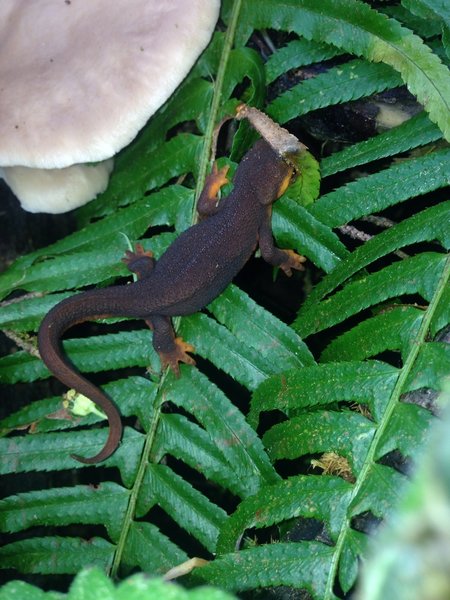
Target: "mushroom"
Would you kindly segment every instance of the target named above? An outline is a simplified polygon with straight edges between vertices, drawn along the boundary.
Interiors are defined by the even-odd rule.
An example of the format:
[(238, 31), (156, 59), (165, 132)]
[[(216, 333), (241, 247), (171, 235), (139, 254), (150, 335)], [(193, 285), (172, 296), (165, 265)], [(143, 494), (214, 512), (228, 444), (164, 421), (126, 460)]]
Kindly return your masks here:
[(112, 162), (90, 165), (109, 159), (132, 140), (150, 117), (171, 95), (185, 77), (211, 38), (219, 14), (220, 0), (62, 0), (0, 0), (0, 113), (2, 117), (0, 123), (0, 172), (27, 211), (60, 213), (82, 205), (106, 188)]

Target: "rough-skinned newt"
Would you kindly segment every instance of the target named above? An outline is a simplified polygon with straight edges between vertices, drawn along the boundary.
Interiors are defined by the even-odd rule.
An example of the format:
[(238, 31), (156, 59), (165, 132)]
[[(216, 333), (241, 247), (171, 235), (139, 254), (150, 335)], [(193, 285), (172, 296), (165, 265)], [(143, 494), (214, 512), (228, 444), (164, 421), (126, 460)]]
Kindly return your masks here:
[(127, 252), (124, 260), (130, 270), (138, 276), (138, 280), (128, 285), (120, 285), (86, 291), (64, 300), (51, 309), (42, 322), (38, 336), (39, 351), (43, 360), (51, 372), (66, 385), (88, 397), (105, 412), (109, 423), (109, 435), (105, 445), (99, 453), (89, 458), (73, 455), (76, 460), (89, 464), (104, 460), (114, 452), (121, 440), (122, 426), (119, 412), (111, 400), (97, 387), (78, 372), (65, 355), (60, 341), (64, 332), (77, 323), (100, 318), (118, 316), (144, 319), (153, 331), (153, 345), (161, 359), (162, 367), (169, 366), (178, 374), (180, 362), (195, 364), (187, 352), (194, 351), (192, 346), (175, 337), (170, 318), (195, 313), (203, 308), (219, 295), (241, 269), (259, 245), (262, 257), (271, 264), (280, 268), (289, 276), (292, 269), (302, 269), (303, 258), (291, 250), (281, 250), (274, 246), (271, 225), (272, 203), (287, 189), (293, 173), (293, 165), (264, 139), (260, 139), (245, 155), (235, 172), (233, 189), (228, 196), (217, 201), (218, 190), (227, 182), (225, 169), (215, 170), (207, 178), (204, 189), (198, 200), (197, 209), (202, 220), (183, 232), (157, 261), (138, 245), (135, 252)]

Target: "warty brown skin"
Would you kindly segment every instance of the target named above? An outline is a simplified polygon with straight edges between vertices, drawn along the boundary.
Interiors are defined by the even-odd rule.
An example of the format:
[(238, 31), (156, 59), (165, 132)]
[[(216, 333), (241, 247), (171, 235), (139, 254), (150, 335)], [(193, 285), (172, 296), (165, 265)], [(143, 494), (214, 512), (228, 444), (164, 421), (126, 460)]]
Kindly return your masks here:
[(226, 180), (224, 169), (209, 176), (197, 206), (200, 215), (206, 218), (182, 233), (157, 261), (140, 248), (134, 253), (129, 252), (126, 259), (129, 269), (138, 275), (138, 281), (131, 284), (87, 291), (66, 299), (52, 308), (43, 320), (38, 335), (39, 350), (43, 361), (51, 372), (66, 385), (88, 397), (105, 412), (109, 423), (109, 436), (102, 450), (94, 456), (89, 458), (73, 455), (75, 459), (88, 464), (99, 462), (110, 456), (118, 446), (122, 435), (122, 425), (119, 412), (113, 402), (98, 388), (77, 371), (65, 355), (61, 345), (61, 337), (67, 329), (78, 323), (99, 318), (119, 316), (144, 319), (153, 330), (153, 346), (160, 356), (163, 366), (169, 366), (178, 374), (178, 362), (195, 363), (186, 352), (194, 349), (174, 336), (170, 317), (192, 314), (202, 309), (221, 293), (245, 264), (259, 244), (263, 258), (273, 265), (280, 266), (289, 276), (292, 268), (301, 270), (303, 259), (292, 251), (280, 250), (274, 246), (271, 227), (271, 206), (289, 184), (294, 169), (261, 138), (246, 154), (235, 172), (233, 191), (217, 204), (216, 193)]

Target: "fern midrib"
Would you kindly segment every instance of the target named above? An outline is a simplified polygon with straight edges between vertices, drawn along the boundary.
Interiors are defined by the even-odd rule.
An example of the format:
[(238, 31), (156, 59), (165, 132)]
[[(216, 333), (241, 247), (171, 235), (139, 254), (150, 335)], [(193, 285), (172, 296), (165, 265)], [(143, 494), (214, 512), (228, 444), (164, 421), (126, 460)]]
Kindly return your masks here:
[[(126, 542), (130, 528), (134, 518), (138, 496), (142, 486), (146, 471), (148, 462), (155, 438), (160, 418), (162, 404), (164, 400), (164, 394), (158, 393), (156, 397), (154, 409), (151, 420), (149, 430), (146, 436), (144, 445), (135, 481), (131, 490), (130, 497), (123, 519), (123, 526), (121, 530), (110, 572), (110, 576), (115, 580), (124, 553)], [(161, 388), (167, 376), (167, 370), (161, 378)]]
[[(450, 104), (446, 100), (435, 83), (435, 79), (430, 77), (424, 69), (417, 64), (417, 62), (410, 58), (402, 49), (395, 45), (389, 42), (383, 40), (384, 43), (395, 50), (408, 63), (413, 65), (421, 72), (427, 83), (429, 85), (433, 88), (445, 106), (448, 114), (450, 111)], [(407, 80), (403, 76), (402, 71), (391, 64), (390, 66), (394, 68), (399, 71), (406, 84), (408, 84)], [(382, 61), (389, 65), (387, 61)], [(420, 39), (418, 36), (413, 36), (416, 37)], [(425, 43), (424, 45), (429, 48)], [(428, 109), (426, 113), (429, 113)]]
[[(354, 486), (349, 502), (349, 507), (357, 496), (362, 486), (365, 482), (374, 463), (374, 457), (380, 441), (388, 425), (393, 412), (399, 401), (405, 383), (411, 372), (420, 350), (423, 345), (433, 317), (441, 299), (450, 276), (450, 255), (448, 255), (442, 274), (438, 282), (435, 292), (425, 313), (420, 327), (417, 333), (416, 339), (412, 340), (411, 348), (398, 377), (385, 411), (371, 443), (363, 466)], [(330, 600), (334, 598), (333, 587), (337, 573), (338, 566), (347, 533), (350, 529), (350, 518), (346, 517), (342, 525), (335, 547), (326, 587), (325, 600)]]
[[(204, 186), (212, 145), (222, 93), (224, 78), (234, 40), (240, 12), (241, 8), (242, 0), (234, 0), (230, 21), (227, 28), (222, 52), (219, 63), (207, 125), (205, 131), (203, 149), (200, 157), (199, 172), (196, 184), (196, 190), (195, 197), (197, 201)], [(192, 223), (194, 223), (196, 218), (196, 210), (193, 206)]]
[[(110, 577), (116, 578), (124, 553), (128, 535), (135, 516), (136, 505), (146, 472), (160, 419), (162, 405), (164, 401), (164, 395), (163, 391), (167, 375), (167, 369), (160, 379), (153, 413), (141, 456), (135, 481), (132, 487), (128, 504), (124, 516), (123, 523), (110, 571)], [(234, 0), (229, 26), (226, 32), (224, 46), (219, 63), (211, 106), (204, 138), (204, 142), (200, 159), (199, 174), (196, 186), (196, 199), (198, 198), (204, 185), (212, 144), (214, 129), (220, 105), (224, 78), (236, 31), (242, 0)], [(180, 317), (173, 320), (174, 331), (179, 331)], [(194, 224), (196, 217), (196, 210), (194, 204), (190, 224)]]

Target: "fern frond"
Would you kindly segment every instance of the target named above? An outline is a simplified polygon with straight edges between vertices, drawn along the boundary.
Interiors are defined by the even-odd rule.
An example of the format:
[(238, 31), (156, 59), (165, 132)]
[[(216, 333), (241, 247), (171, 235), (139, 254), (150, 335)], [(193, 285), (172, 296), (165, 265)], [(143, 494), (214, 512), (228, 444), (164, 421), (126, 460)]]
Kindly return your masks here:
[(411, 198), (427, 193), (447, 185), (449, 181), (450, 151), (446, 149), (418, 158), (408, 159), (367, 177), (363, 177), (323, 196), (308, 208), (312, 215), (331, 227), (336, 227), (365, 215), (380, 211)]
[[(450, 151), (438, 139), (449, 136), (449, 74), (437, 56), (445, 56), (445, 41), (432, 40), (430, 48), (399, 23), (357, 0), (223, 0), (222, 19), (228, 31), (216, 33), (207, 51), (178, 90), (129, 147), (119, 153), (108, 190), (76, 213), (78, 232), (17, 260), (0, 277), (0, 298), (26, 290), (33, 294), (0, 307), (0, 325), (24, 341), (22, 350), (0, 358), (0, 380), (7, 391), (13, 385), (34, 402), (14, 408), (0, 420), (0, 470), (9, 486), (0, 506), (4, 545), (0, 552), (1, 564), (20, 573), (74, 574), (90, 561), (115, 578), (136, 569), (161, 575), (196, 554), (211, 561), (190, 576), (189, 586), (199, 580), (212, 581), (233, 592), (277, 585), (307, 589), (315, 600), (334, 600), (338, 588), (346, 592), (353, 587), (369, 538), (360, 530), (368, 512), (378, 519), (388, 516), (408, 478), (394, 467), (392, 454), (409, 461), (418, 457), (434, 416), (413, 397), (425, 387), (434, 395), (448, 369), (449, 354), (440, 332), (450, 323), (450, 289), (448, 285), (449, 203), (439, 190), (449, 183)], [(120, 407), (126, 429), (119, 449), (103, 465), (88, 469), (68, 456), (94, 454), (106, 439), (106, 421), (99, 412), (77, 417), (43, 381), (50, 375), (33, 353), (34, 335), (46, 311), (62, 298), (87, 285), (107, 285), (126, 274), (120, 258), (126, 245), (122, 234), (159, 254), (175, 236), (194, 222), (194, 203), (208, 170), (214, 126), (242, 100), (264, 108), (267, 82), (283, 83), (285, 71), (345, 54), (332, 68), (278, 96), (274, 85), (267, 110), (282, 123), (311, 111), (406, 83), (427, 111), (394, 129), (321, 159), (323, 177), (345, 171), (342, 176), (326, 179), (320, 197), (318, 164), (306, 158), (297, 181), (274, 206), (274, 233), (278, 246), (296, 249), (308, 258), (306, 274), (295, 275), (286, 288), (295, 308), (307, 296), (292, 327), (282, 322), (253, 298), (232, 285), (202, 313), (175, 321), (177, 331), (195, 346), (199, 367), (182, 365), (180, 379), (160, 371), (159, 360), (151, 345), (151, 333), (136, 321), (110, 320), (83, 331), (87, 336), (64, 341), (66, 352), (80, 370), (91, 374)], [(354, 250), (338, 227), (377, 212), (399, 222)], [(117, 588), (96, 569), (76, 577), (69, 598), (93, 586), (118, 599), (148, 588), (142, 578), (127, 580)], [(309, 518), (322, 527), (317, 538), (293, 542), (286, 532), (291, 522)], [(255, 136), (241, 123), (224, 161), (238, 161)], [(259, 28), (266, 28), (277, 46), (289, 31), (289, 43), (264, 62), (259, 53)], [(345, 469), (326, 468), (323, 454), (336, 456)], [(357, 165), (368, 165), (367, 176), (351, 181)], [(439, 20), (417, 31), (444, 31)], [(207, 598), (201, 589), (182, 592), (187, 596)], [(166, 591), (160, 580), (153, 589), (164, 599)], [(413, 156), (392, 157), (429, 144)], [(257, 545), (263, 540), (273, 536), (281, 543)], [(244, 45), (251, 34), (257, 43)]]
[(427, 300), (431, 298), (446, 262), (446, 256), (438, 253), (429, 252), (413, 257), (399, 263), (395, 263), (375, 273), (368, 275), (350, 283), (330, 298), (315, 306), (314, 315), (308, 311), (299, 316), (294, 325), (295, 329), (305, 337), (314, 332), (320, 331), (341, 322), (350, 316), (376, 304), (399, 295), (417, 293)]
[[(0, 297), (3, 297), (13, 289), (33, 289), (37, 282), (34, 276), (34, 269), (40, 269), (41, 278), (48, 271), (58, 272), (58, 268), (52, 268), (54, 257), (66, 253), (71, 257), (65, 260), (77, 260), (71, 255), (78, 251), (98, 251), (99, 247), (111, 250), (115, 247), (125, 247), (123, 234), (132, 239), (136, 239), (143, 235), (148, 227), (149, 214), (153, 225), (170, 225), (174, 223), (181, 229), (185, 229), (192, 208), (193, 196), (192, 191), (180, 186), (172, 186), (151, 196), (142, 198), (132, 206), (93, 224), (89, 227), (76, 232), (48, 247), (34, 252), (17, 260), (0, 278)], [(85, 276), (84, 269), (78, 269), (79, 277)], [(29, 280), (31, 285), (26, 285)]]
[(74, 514), (79, 515), (80, 523), (87, 524), (95, 524), (102, 521), (113, 539), (117, 537), (122, 522), (116, 516), (123, 514), (129, 495), (129, 490), (113, 482), (105, 482), (97, 487), (87, 486), (78, 486), (66, 488), (56, 488), (27, 492), (12, 496), (0, 501), (0, 507), (3, 517), (3, 530), (7, 532), (17, 532), (33, 526), (44, 525), (67, 525), (73, 523)]
[(387, 65), (370, 63), (357, 59), (346, 63), (332, 68), (325, 73), (320, 74), (311, 79), (305, 80), (290, 90), (281, 95), (270, 104), (268, 110), (269, 114), (276, 120), (283, 123), (288, 121), (299, 115), (305, 114), (313, 110), (326, 107), (336, 103), (354, 100), (401, 85), (401, 79), (397, 73)]
[(410, 150), (441, 139), (442, 134), (438, 127), (431, 122), (424, 111), (404, 122), (396, 127), (368, 140), (353, 145), (321, 160), (321, 168), (322, 176), (326, 177), (341, 171)]
[(114, 551), (114, 545), (100, 537), (92, 538), (88, 541), (76, 538), (57, 536), (47, 536), (49, 537), (27, 539), (14, 542), (0, 549), (0, 555), (3, 567), (19, 569), (23, 573), (63, 574), (79, 572), (86, 563), (103, 569), (111, 564)]
[(210, 304), (208, 308), (217, 320), (224, 325), (243, 343), (247, 343), (253, 347), (266, 358), (273, 361), (275, 356), (277, 361), (282, 368), (314, 364), (313, 357), (306, 345), (293, 331), (293, 330), (266, 311), (262, 310), (260, 306), (241, 290), (235, 286), (230, 285), (225, 292)]
[(270, 56), (265, 64), (266, 79), (268, 83), (273, 82), (276, 78), (292, 69), (318, 62), (325, 61), (334, 57), (340, 53), (338, 49), (332, 45), (299, 39), (290, 42)]
[(288, 247), (292, 246), (303, 252), (319, 267), (328, 272), (338, 265), (339, 261), (347, 256), (347, 251), (345, 247), (331, 228), (312, 215), (308, 209), (300, 206), (287, 195), (274, 206), (273, 223), (274, 232), (280, 244)]
[(217, 551), (221, 554), (237, 550), (243, 533), (248, 529), (266, 527), (299, 516), (325, 521), (330, 524), (330, 535), (335, 538), (338, 534), (341, 520), (344, 516), (351, 493), (351, 484), (338, 477), (310, 475), (299, 475), (282, 481), (272, 486), (266, 486), (259, 492), (248, 498), (241, 503), (235, 513), (229, 518), (225, 527), (223, 527), (217, 544)]
[(415, 334), (422, 320), (423, 312), (419, 309), (412, 306), (393, 306), (380, 314), (365, 320), (332, 341), (326, 348), (320, 357), (322, 362), (362, 360), (378, 355), (387, 350), (400, 351), (403, 357), (408, 348), (409, 341)]
[[(242, 591), (273, 586), (290, 586), (294, 588), (303, 588), (310, 592), (314, 598), (323, 598), (326, 588), (323, 572), (331, 565), (333, 554), (331, 547), (315, 542), (307, 542), (303, 544), (289, 543), (280, 543), (247, 549), (221, 556), (201, 569), (198, 574), (204, 580), (231, 591)], [(234, 574), (230, 580), (230, 572)], [(334, 594), (331, 599), (336, 600)]]
[(360, 0), (325, 0), (319, 4), (313, 0), (258, 0), (258, 7), (256, 11), (254, 2), (243, 3), (238, 39), (247, 40), (253, 28), (261, 29), (270, 27), (274, 29), (293, 31), (309, 40), (331, 44), (376, 63), (381, 61), (398, 71), (410, 90), (424, 106), (433, 122), (437, 124), (446, 138), (450, 140), (450, 75), (448, 69), (420, 38), (401, 26), (396, 20), (387, 18)]
[[(79, 600), (83, 597), (87, 600), (96, 597), (100, 597), (105, 600), (149, 600), (155, 599), (162, 600), (233, 600), (234, 596), (209, 586), (203, 586), (190, 590), (186, 590), (172, 582), (168, 582), (158, 578), (150, 578), (142, 574), (136, 574), (126, 579), (115, 587), (112, 581), (97, 567), (83, 569), (75, 578), (67, 594), (49, 591), (45, 592), (34, 586), (22, 581), (12, 581), (0, 589), (0, 600), (10, 600), (14, 598), (25, 598), (29, 600)], [(150, 551), (154, 552), (154, 547), (149, 547)]]
[[(352, 484), (335, 477), (297, 476), (263, 488), (255, 495), (243, 501), (237, 510), (223, 526), (218, 543), (219, 557), (215, 564), (201, 572), (207, 580), (223, 584), (223, 567), (233, 559), (239, 566), (240, 580), (234, 590), (247, 589), (248, 581), (252, 586), (279, 585), (280, 577), (278, 557), (282, 554), (286, 569), (282, 581), (311, 591), (314, 598), (334, 598), (334, 582), (337, 575), (345, 593), (354, 583), (357, 571), (357, 557), (364, 547), (364, 536), (353, 528), (354, 518), (369, 512), (382, 519), (392, 510), (408, 480), (403, 474), (381, 462), (391, 450), (400, 450), (407, 457), (427, 435), (431, 414), (421, 407), (400, 402), (401, 395), (409, 390), (425, 386), (436, 388), (438, 377), (424, 372), (419, 355), (430, 345), (425, 341), (432, 318), (443, 298), (450, 276), (450, 259), (447, 258), (438, 275), (430, 303), (418, 328), (410, 332), (410, 344), (401, 370), (379, 362), (338, 363), (295, 369), (266, 380), (253, 395), (250, 418), (254, 423), (262, 411), (278, 409), (286, 415), (285, 421), (271, 427), (263, 439), (273, 460), (292, 459), (332, 451), (348, 459), (354, 480)], [(317, 542), (303, 541), (287, 544), (277, 544), (235, 552), (246, 530), (252, 527), (266, 527), (299, 516), (321, 519), (333, 543), (331, 547)], [(348, 410), (343, 403), (350, 400), (368, 405), (372, 419), (362, 413)], [(312, 545), (316, 556), (320, 556), (322, 569), (310, 582)], [(289, 568), (290, 560), (295, 557), (305, 569), (299, 568), (294, 582)], [(262, 560), (270, 560), (272, 568), (270, 575), (260, 573)], [(331, 498), (335, 490), (337, 497), (324, 503), (322, 493), (325, 486)], [(260, 560), (259, 573), (252, 562), (256, 555)], [(448, 368), (448, 352), (442, 358)], [(420, 381), (414, 377), (414, 373), (420, 373)], [(328, 404), (328, 410), (317, 409)], [(323, 585), (318, 589), (318, 580)]]
[(450, 217), (450, 202), (447, 201), (422, 211), (374, 237), (365, 244), (355, 250), (349, 258), (338, 265), (334, 271), (320, 282), (305, 303), (300, 314), (307, 311), (310, 306), (323, 298), (360, 270), (394, 251), (419, 242), (436, 240), (440, 242), (444, 248), (450, 248), (450, 231), (448, 225)]

